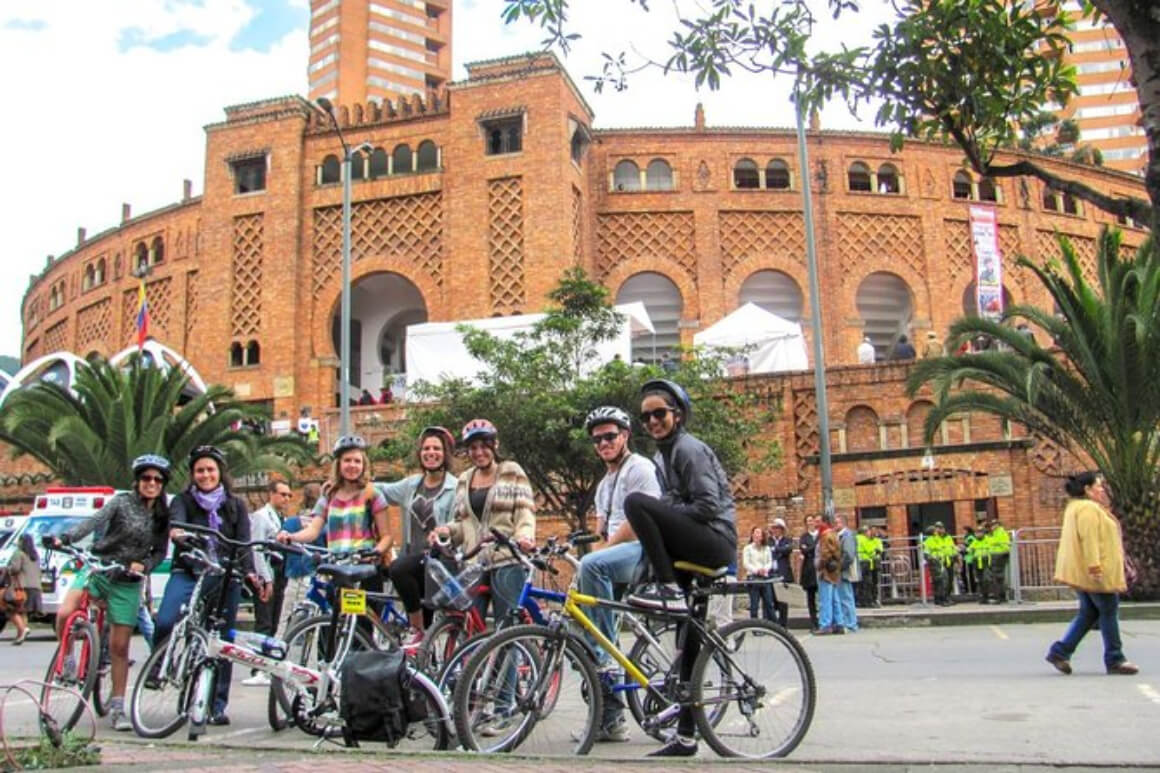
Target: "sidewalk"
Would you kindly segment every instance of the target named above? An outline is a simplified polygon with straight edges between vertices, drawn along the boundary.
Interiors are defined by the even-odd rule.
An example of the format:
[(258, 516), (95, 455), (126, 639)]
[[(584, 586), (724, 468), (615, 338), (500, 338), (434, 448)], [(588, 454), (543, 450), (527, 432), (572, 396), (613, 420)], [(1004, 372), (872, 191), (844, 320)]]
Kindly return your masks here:
[[(1023, 623), (1068, 622), (1075, 614), (1078, 605), (1075, 600), (1013, 603), (1009, 602), (997, 605), (985, 605), (975, 602), (961, 602), (945, 608), (931, 604), (885, 605), (881, 608), (857, 609), (859, 624), (865, 628), (1016, 624)], [(1120, 607), (1121, 620), (1160, 619), (1160, 602), (1123, 602)], [(789, 623), (790, 629), (809, 629), (809, 619), (806, 610), (791, 608)], [(740, 609), (734, 619), (748, 613)]]

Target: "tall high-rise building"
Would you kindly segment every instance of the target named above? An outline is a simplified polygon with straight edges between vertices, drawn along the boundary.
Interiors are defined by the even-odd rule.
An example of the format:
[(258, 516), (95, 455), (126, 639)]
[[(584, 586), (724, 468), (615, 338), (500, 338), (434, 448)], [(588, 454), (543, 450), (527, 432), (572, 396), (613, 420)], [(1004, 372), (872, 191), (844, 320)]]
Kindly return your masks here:
[(425, 95), (440, 88), (451, 76), (451, 0), (311, 0), (310, 51), (308, 70), (309, 96), (313, 100), (324, 96), (340, 106), (407, 97), (415, 93)]
[(1137, 93), (1132, 83), (1132, 73), (1127, 50), (1115, 29), (1109, 24), (1081, 18), (1080, 2), (1069, 0), (1061, 5), (1072, 16), (1075, 27), (1070, 36), (1072, 44), (1065, 60), (1076, 67), (1079, 92), (1068, 105), (1057, 111), (1058, 118), (1075, 120), (1080, 130), (1079, 143), (1093, 145), (1102, 152), (1105, 167), (1142, 174), (1147, 161), (1147, 140), (1142, 125)]

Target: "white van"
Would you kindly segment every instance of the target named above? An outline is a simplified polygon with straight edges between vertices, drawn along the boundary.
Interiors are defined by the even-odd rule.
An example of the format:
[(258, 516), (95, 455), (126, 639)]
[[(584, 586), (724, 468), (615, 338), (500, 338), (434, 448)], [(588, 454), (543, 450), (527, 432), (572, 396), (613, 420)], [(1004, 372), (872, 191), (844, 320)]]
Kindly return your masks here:
[[(119, 492), (111, 487), (50, 487), (36, 497), (34, 507), (17, 530), (0, 551), (0, 566), (6, 565), (17, 548), (18, 536), (30, 532), (41, 556), (42, 586), (41, 612), (47, 617), (54, 616), (65, 594), (74, 581), (75, 574), (70, 557), (60, 552), (44, 550), (42, 540), (45, 535), (57, 536), (70, 529), (84, 519), (92, 517), (109, 499)], [(150, 578), (151, 597), (155, 604), (159, 602), (170, 573), (172, 546), (171, 542), (167, 557), (154, 571)], [(77, 544), (81, 547), (89, 547), (94, 539), (91, 534)]]
[(0, 550), (5, 546), (10, 538), (23, 524), (26, 517), (24, 514), (14, 513), (6, 513), (0, 516)]

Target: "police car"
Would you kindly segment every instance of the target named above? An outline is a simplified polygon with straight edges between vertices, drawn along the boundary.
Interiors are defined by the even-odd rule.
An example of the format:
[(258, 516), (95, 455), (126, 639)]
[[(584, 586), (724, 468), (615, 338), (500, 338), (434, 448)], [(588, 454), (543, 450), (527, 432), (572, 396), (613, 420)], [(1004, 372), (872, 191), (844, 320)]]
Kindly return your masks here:
[[(44, 550), (41, 542), (46, 535), (58, 536), (87, 518), (92, 517), (110, 499), (119, 492), (111, 487), (50, 487), (37, 496), (32, 510), (0, 550), (0, 566), (7, 565), (17, 547), (19, 536), (30, 532), (40, 554), (42, 598), (41, 611), (47, 617), (54, 616), (75, 578), (75, 568), (70, 558), (61, 552)], [(151, 598), (159, 602), (170, 573), (170, 558), (168, 556), (150, 577)], [(92, 533), (77, 544), (81, 547), (90, 547), (94, 539)]]

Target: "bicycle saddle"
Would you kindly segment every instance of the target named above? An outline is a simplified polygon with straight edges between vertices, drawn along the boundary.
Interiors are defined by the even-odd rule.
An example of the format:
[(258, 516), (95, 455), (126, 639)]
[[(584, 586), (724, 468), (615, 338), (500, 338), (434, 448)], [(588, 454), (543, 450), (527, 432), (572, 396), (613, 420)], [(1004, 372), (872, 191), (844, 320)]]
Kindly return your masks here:
[(726, 575), (729, 566), (723, 566), (716, 568), (707, 567), (690, 562), (678, 560), (673, 562), (673, 568), (677, 570), (711, 579), (718, 579)]
[(370, 564), (350, 565), (322, 564), (316, 570), (318, 574), (328, 575), (338, 587), (356, 587), (366, 581), (375, 577), (378, 572), (378, 567)]

